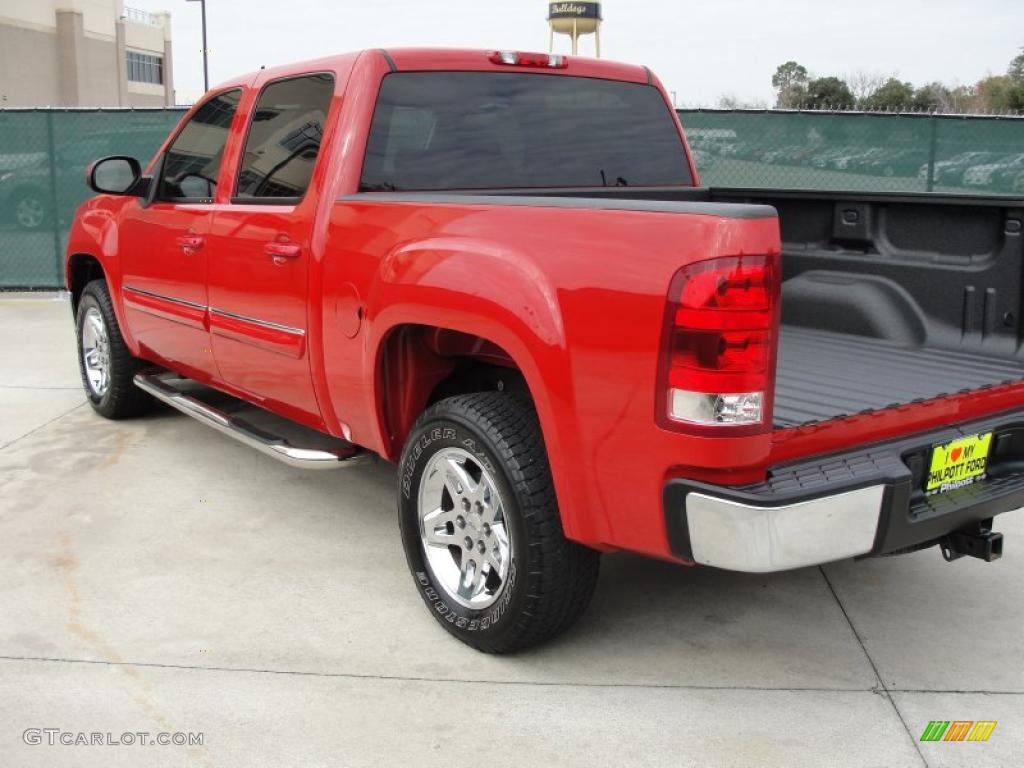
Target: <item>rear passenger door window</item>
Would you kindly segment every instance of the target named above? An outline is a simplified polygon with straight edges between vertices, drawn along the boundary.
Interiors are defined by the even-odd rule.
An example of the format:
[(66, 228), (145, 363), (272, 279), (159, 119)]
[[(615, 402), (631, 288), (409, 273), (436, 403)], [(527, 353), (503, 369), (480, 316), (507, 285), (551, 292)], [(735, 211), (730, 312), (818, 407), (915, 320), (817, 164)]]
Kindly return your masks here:
[(180, 202), (212, 202), (215, 192), (229, 130), (241, 97), (242, 89), (233, 89), (213, 97), (200, 106), (180, 131), (165, 154), (158, 189), (158, 197), (162, 200)]
[(263, 90), (258, 99), (243, 152), (236, 190), (232, 201), (242, 203), (291, 203), (300, 201), (308, 188), (319, 152), (334, 87), (334, 77), (329, 74), (311, 74), (270, 83)]

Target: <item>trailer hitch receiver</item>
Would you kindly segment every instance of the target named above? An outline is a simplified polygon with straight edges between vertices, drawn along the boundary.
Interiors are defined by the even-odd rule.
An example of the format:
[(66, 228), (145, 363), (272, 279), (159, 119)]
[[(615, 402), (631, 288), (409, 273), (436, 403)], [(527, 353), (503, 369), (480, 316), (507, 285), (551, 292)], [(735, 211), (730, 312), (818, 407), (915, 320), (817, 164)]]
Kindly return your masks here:
[(970, 556), (989, 562), (999, 559), (1002, 555), (1003, 543), (1003, 534), (989, 530), (992, 520), (987, 520), (975, 526), (951, 533), (943, 537), (939, 543), (943, 558), (948, 562), (964, 556)]

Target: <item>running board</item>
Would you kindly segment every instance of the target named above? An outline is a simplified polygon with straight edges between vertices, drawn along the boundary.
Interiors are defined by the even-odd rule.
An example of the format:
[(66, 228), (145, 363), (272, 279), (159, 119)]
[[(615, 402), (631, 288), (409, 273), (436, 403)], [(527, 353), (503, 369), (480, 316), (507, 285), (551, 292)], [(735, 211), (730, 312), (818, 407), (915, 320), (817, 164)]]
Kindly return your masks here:
[(285, 438), (249, 423), (242, 417), (223, 411), (196, 398), (174, 385), (175, 381), (190, 381), (175, 374), (163, 372), (155, 373), (137, 373), (134, 377), (135, 385), (152, 396), (200, 422), (249, 446), (294, 467), (309, 469), (336, 469), (361, 464), (372, 456), (358, 446), (335, 438), (339, 446), (328, 448), (308, 448), (294, 445)]

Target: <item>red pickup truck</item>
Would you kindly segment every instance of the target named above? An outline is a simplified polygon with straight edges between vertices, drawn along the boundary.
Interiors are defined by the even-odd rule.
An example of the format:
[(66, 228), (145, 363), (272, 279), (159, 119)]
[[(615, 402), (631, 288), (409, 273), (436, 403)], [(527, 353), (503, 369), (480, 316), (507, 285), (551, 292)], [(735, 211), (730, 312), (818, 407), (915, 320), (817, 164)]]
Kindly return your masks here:
[(83, 385), (96, 412), (111, 419), (139, 415), (154, 397), (276, 458), (301, 467), (349, 467), (375, 455), (397, 463), (399, 528), (415, 586), (439, 623), (481, 651), (508, 652), (543, 641), (570, 627), (593, 595), (601, 552), (624, 550), (684, 563), (759, 573), (939, 545), (944, 556), (999, 557), (1003, 539), (990, 529), (994, 515), (1024, 506), (1023, 200), (941, 196), (702, 188), (679, 122), (659, 81), (644, 67), (549, 54), (409, 49), (367, 51), (252, 73), (218, 86), (191, 110), (145, 169), (129, 156), (105, 157), (88, 169), (94, 196), (78, 210), (67, 248), (66, 279), (76, 316)]

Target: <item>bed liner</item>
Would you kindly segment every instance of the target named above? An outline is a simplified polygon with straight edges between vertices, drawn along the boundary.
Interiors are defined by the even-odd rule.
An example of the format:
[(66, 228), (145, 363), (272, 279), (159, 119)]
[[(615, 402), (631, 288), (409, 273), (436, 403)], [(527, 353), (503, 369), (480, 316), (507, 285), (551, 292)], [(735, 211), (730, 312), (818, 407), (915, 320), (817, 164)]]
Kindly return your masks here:
[(908, 347), (880, 339), (785, 325), (781, 331), (774, 412), (775, 428), (782, 429), (805, 425), (968, 391), (1024, 380), (1024, 359), (993, 358), (972, 353), (925, 347)]

